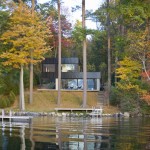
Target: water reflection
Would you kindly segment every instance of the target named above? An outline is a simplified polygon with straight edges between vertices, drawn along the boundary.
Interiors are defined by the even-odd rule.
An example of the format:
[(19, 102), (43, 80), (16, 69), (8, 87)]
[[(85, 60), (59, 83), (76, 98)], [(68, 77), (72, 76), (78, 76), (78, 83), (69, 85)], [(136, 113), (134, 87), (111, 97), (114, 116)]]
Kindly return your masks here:
[(150, 118), (132, 118), (128, 119), (122, 118), (78, 118), (56, 117), (58, 118), (50, 117), (40, 117), (38, 118), (34, 118), (30, 124), (26, 123), (15, 123), (1, 122), (0, 125), (0, 149), (5, 150), (23, 150), (27, 149), (36, 150), (86, 150), (140, 150), (150, 149)]

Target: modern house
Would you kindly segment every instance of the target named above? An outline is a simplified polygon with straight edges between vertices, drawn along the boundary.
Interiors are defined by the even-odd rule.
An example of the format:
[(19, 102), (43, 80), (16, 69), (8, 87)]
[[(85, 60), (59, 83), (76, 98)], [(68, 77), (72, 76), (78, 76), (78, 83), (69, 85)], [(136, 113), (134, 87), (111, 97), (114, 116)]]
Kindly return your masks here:
[[(82, 90), (83, 88), (83, 72), (80, 72), (80, 68), (79, 59), (75, 57), (71, 58), (62, 58), (61, 61), (61, 89), (72, 90)], [(55, 89), (57, 90), (58, 88), (58, 59), (56, 58), (44, 58), (46, 59), (42, 61), (42, 88)], [(87, 90), (97, 90), (97, 92), (100, 88), (100, 80), (101, 76), (100, 72), (87, 72)]]

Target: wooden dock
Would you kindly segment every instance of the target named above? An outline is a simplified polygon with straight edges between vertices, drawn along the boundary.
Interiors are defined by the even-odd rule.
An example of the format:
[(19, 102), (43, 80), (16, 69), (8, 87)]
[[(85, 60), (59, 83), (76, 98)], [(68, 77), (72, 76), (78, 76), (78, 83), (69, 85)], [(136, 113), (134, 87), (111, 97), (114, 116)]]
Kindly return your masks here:
[(18, 116), (12, 115), (12, 113), (13, 112), (9, 111), (9, 115), (5, 115), (5, 113), (3, 109), (2, 111), (2, 115), (0, 115), (0, 118), (2, 122), (6, 120), (6, 121), (13, 122), (30, 122), (32, 118), (31, 116)]
[[(82, 111), (89, 112), (87, 111), (92, 111), (96, 108), (55, 108), (56, 111), (72, 111), (70, 112), (77, 111)], [(101, 110), (102, 110), (102, 108), (98, 108)]]

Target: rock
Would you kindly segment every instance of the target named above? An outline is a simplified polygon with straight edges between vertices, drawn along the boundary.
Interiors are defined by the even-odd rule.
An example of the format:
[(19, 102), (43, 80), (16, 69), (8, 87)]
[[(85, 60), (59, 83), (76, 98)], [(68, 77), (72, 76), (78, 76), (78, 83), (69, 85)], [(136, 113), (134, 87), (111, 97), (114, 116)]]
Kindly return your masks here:
[(66, 116), (66, 113), (62, 113), (62, 116)]
[(129, 112), (124, 112), (124, 117), (130, 117), (130, 116)]

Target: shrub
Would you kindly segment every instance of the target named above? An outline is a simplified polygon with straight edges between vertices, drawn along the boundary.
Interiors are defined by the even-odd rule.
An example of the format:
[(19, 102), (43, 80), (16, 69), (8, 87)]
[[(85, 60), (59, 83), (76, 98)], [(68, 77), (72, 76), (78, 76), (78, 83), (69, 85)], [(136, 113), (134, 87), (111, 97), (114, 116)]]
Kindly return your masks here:
[(8, 101), (7, 97), (3, 96), (0, 98), (0, 108), (6, 108), (7, 106), (7, 101)]
[(13, 104), (16, 98), (15, 94), (14, 94), (12, 90), (9, 95), (9, 98), (10, 104)]
[(123, 90), (113, 87), (112, 88), (110, 98), (110, 104), (111, 104), (115, 106), (120, 106), (118, 107), (122, 110), (120, 111), (126, 112), (124, 111), (133, 112), (137, 111), (136, 112), (140, 111), (140, 98), (136, 90), (134, 89), (130, 90), (130, 92), (127, 90)]
[(0, 101), (0, 108), (4, 108), (9, 107), (14, 103), (15, 99), (16, 98), (14, 92), (13, 94), (12, 90), (8, 96), (4, 95), (1, 96)]

